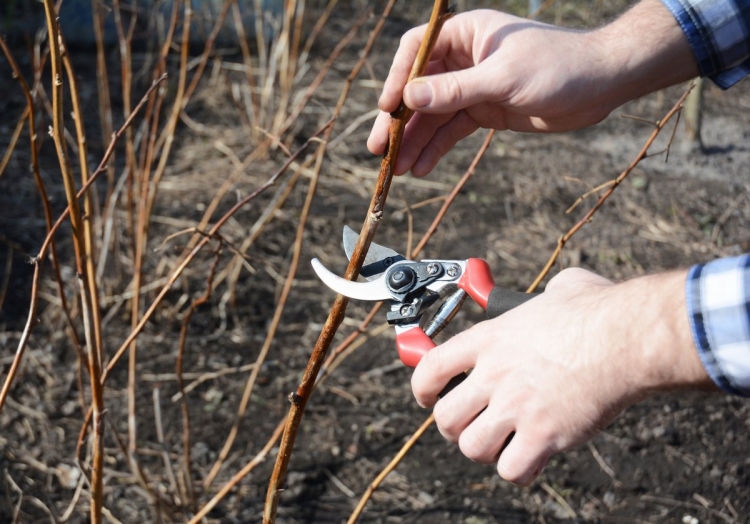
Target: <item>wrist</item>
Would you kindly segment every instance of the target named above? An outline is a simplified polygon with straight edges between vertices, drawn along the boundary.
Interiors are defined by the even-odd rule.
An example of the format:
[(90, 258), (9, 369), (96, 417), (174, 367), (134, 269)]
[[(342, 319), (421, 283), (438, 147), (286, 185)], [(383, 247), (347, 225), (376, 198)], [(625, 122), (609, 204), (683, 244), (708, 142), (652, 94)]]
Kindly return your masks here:
[(699, 75), (697, 63), (683, 31), (670, 11), (658, 0), (643, 0), (614, 22), (589, 33), (590, 45), (602, 72), (601, 93), (608, 103), (614, 108), (628, 101), (666, 87), (686, 81)]
[(645, 396), (653, 392), (683, 389), (716, 389), (701, 362), (693, 341), (688, 318), (685, 295), (686, 270), (682, 270), (643, 277), (619, 284), (610, 289), (614, 295), (610, 301), (619, 313), (608, 312), (620, 326), (620, 339), (623, 345), (620, 350), (628, 353), (627, 363), (628, 371), (624, 374), (630, 382), (630, 388), (638, 396)]

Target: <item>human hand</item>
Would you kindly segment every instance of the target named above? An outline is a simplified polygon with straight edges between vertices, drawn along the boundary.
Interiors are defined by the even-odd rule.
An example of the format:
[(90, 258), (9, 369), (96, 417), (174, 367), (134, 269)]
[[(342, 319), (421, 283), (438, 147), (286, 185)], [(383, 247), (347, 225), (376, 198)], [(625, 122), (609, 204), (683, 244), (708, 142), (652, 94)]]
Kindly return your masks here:
[(412, 29), (403, 36), (379, 101), (381, 113), (376, 120), (368, 140), (368, 149), (375, 154), (383, 154), (386, 145), (391, 112), (397, 108), (402, 96), (406, 105), (417, 112), (407, 125), (395, 172), (398, 176), (410, 170), (417, 177), (432, 171), (440, 158), (459, 141), (480, 127), (501, 130), (545, 132), (573, 130), (597, 123), (624, 102), (653, 90), (695, 76), (697, 70), (688, 45), (674, 18), (659, 0), (646, 0), (617, 22), (601, 30), (575, 31), (535, 22), (490, 10), (471, 11), (445, 21), (425, 76), (406, 83), (427, 26)]
[[(621, 410), (656, 390), (690, 386), (714, 389), (699, 359), (690, 334), (684, 296), (685, 271), (640, 278), (618, 285), (582, 269), (567, 269), (551, 280), (543, 294), (499, 317), (476, 325), (429, 352), (416, 368), (412, 378), (413, 393), (421, 407), (433, 406), (437, 426), (445, 438), (457, 444), (467, 457), (481, 463), (497, 462), (499, 475), (512, 482), (527, 486), (540, 472), (552, 454), (579, 445), (611, 422)], [(436, 396), (453, 376), (473, 367), (468, 378), (439, 401)]]

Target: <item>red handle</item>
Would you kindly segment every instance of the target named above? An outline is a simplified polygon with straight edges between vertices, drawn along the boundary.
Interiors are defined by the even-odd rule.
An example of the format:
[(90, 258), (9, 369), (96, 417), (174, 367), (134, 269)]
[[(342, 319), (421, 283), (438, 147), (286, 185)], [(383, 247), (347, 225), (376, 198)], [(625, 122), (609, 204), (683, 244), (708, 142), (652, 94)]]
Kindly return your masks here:
[(436, 345), (424, 332), (420, 327), (415, 327), (402, 333), (397, 334), (396, 341), (397, 350), (401, 360), (407, 367), (415, 368), (421, 359), (427, 352), (436, 347)]
[(490, 294), (495, 285), (493, 277), (489, 266), (485, 260), (474, 258), (469, 258), (466, 263), (466, 270), (457, 283), (458, 286), (466, 291), (473, 300), (486, 310)]

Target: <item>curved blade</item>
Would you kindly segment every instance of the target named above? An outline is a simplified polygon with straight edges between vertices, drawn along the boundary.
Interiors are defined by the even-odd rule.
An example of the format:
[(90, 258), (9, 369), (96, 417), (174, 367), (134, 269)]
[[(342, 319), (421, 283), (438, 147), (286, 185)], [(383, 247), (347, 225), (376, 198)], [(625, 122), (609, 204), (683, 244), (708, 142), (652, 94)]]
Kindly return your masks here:
[[(369, 281), (379, 278), (393, 263), (405, 260), (405, 257), (393, 250), (372, 242), (366, 256), (361, 270), (360, 275)], [(352, 254), (356, 245), (359, 235), (354, 230), (347, 226), (343, 227), (343, 245), (347, 258), (351, 259)]]
[(332, 290), (347, 297), (354, 299), (368, 301), (380, 301), (393, 298), (391, 292), (387, 289), (384, 277), (370, 282), (353, 282), (340, 277), (326, 269), (318, 259), (314, 258), (311, 262), (314, 270), (320, 279)]

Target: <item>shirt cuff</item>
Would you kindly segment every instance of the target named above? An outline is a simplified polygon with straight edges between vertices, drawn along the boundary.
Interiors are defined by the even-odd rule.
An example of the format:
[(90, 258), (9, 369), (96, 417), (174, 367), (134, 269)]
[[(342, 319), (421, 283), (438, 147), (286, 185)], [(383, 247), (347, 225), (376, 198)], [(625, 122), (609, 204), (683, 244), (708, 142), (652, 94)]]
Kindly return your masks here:
[(686, 282), (686, 303), (694, 342), (701, 360), (711, 379), (723, 390), (737, 395), (750, 397), (750, 254), (715, 260), (706, 264), (693, 266), (689, 271)]
[(750, 73), (750, 2), (738, 2), (730, 0), (660, 0), (672, 13), (681, 27), (695, 56), (701, 76), (708, 77), (723, 89), (729, 88)]

